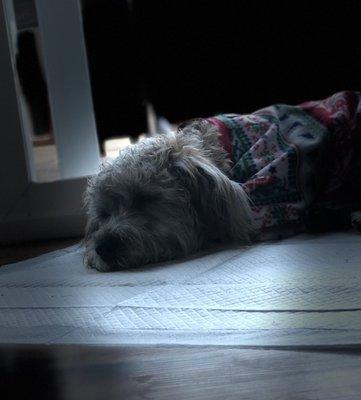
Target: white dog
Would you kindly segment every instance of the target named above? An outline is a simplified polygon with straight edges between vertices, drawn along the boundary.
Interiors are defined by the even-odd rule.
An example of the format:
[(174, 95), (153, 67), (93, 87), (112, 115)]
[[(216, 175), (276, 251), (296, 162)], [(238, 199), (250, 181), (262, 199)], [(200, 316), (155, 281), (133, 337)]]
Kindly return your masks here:
[[(360, 180), (361, 160), (358, 156), (361, 141), (359, 93), (343, 92), (321, 101), (305, 103), (299, 106), (277, 105), (260, 110), (250, 115), (227, 114), (191, 122), (171, 134), (149, 138), (127, 148), (112, 163), (105, 165), (97, 175), (91, 179), (86, 195), (88, 222), (85, 239), (87, 265), (102, 271), (117, 270), (186, 256), (216, 243), (227, 242), (245, 243), (270, 237), (293, 234), (307, 229), (314, 230), (347, 227), (351, 213), (360, 209)], [(359, 225), (359, 214), (355, 213), (354, 222)]]

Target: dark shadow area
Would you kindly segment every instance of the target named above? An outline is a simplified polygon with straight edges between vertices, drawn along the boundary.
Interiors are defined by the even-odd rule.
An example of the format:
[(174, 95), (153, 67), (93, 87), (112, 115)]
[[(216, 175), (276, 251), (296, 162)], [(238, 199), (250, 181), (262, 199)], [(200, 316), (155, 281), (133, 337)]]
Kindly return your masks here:
[[(361, 49), (359, 43), (359, 19), (361, 3), (355, 0), (329, 3), (324, 2), (300, 1), (230, 0), (224, 3), (186, 0), (177, 2), (164, 0), (82, 0), (84, 29), (98, 134), (101, 142), (112, 136), (129, 136), (135, 139), (147, 130), (146, 102), (152, 103), (157, 113), (175, 123), (197, 117), (204, 117), (219, 113), (248, 113), (275, 103), (297, 104), (307, 100), (325, 98), (338, 91), (361, 89)], [(46, 91), (39, 65), (38, 56), (29, 32), (24, 32), (19, 39), (18, 65), (22, 87), (33, 116), (36, 132), (46, 132), (50, 123)], [(29, 29), (37, 24), (33, 8), (29, 11), (32, 0), (20, 1), (18, 21), (19, 29)], [(30, 69), (37, 81), (28, 79)], [(20, 23), (31, 18), (29, 24)]]
[(289, 2), (285, 1), (241, 1), (233, 0), (221, 3), (205, 1), (152, 1), (134, 0), (134, 18), (137, 46), (141, 59), (137, 61), (140, 79), (144, 82), (146, 94), (159, 113), (174, 121), (226, 112), (247, 113), (274, 103), (296, 104), (306, 100), (326, 97), (335, 92), (348, 89), (356, 90), (361, 87), (360, 69), (361, 65), (361, 48), (359, 42), (359, 19), (361, 4), (355, 1), (329, 3), (306, 1)]
[(41, 350), (32, 346), (14, 348), (5, 346), (0, 349), (0, 385), (2, 393), (1, 396), (4, 399), (16, 399), (25, 398), (41, 400), (42, 399), (47, 400), (51, 399), (55, 400), (60, 399), (59, 375), (57, 375), (55, 358), (53, 353), (45, 349)]

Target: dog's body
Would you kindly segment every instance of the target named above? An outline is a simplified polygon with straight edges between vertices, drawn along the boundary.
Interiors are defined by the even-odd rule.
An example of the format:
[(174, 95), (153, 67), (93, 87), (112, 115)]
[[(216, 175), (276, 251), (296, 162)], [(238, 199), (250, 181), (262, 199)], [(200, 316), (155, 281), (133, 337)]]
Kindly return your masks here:
[[(191, 122), (173, 134), (149, 138), (124, 150), (114, 162), (106, 166), (90, 182), (86, 199), (89, 218), (85, 240), (87, 264), (103, 271), (135, 266), (182, 257), (219, 242), (234, 242), (243, 243), (291, 234), (308, 229), (315, 230), (346, 225), (350, 213), (361, 208), (360, 180), (361, 162), (359, 155), (361, 149), (360, 94), (351, 92), (342, 92), (320, 102), (308, 102), (296, 107), (281, 105), (266, 108), (249, 115), (228, 114)], [(337, 222), (330, 225), (329, 220)]]
[[(232, 160), (231, 179), (242, 184), (251, 201), (252, 218), (258, 231), (264, 236), (276, 236), (281, 232), (295, 233), (306, 230), (321, 230), (333, 227), (340, 227), (347, 222), (344, 218), (343, 211), (350, 213), (361, 206), (361, 110), (360, 95), (353, 92), (340, 92), (322, 101), (307, 102), (297, 106), (290, 106), (282, 104), (261, 109), (250, 115), (221, 115), (208, 119), (215, 125), (220, 133), (223, 144)], [(332, 216), (331, 221), (327, 221), (326, 214)]]

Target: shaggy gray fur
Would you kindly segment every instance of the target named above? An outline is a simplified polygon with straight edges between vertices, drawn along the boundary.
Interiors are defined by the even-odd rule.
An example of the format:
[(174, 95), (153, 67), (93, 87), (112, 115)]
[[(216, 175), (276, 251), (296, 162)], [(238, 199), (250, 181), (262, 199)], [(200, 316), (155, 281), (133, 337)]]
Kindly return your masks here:
[(228, 178), (229, 162), (225, 151), (219, 143), (217, 130), (210, 123), (196, 122), (169, 135), (152, 137), (130, 146), (121, 152), (118, 158), (102, 167), (101, 171), (90, 180), (85, 200), (88, 217), (85, 240), (86, 252), (86, 264), (101, 271), (116, 270), (183, 257), (218, 242), (248, 242), (252, 233), (252, 225), (247, 197), (241, 186)]

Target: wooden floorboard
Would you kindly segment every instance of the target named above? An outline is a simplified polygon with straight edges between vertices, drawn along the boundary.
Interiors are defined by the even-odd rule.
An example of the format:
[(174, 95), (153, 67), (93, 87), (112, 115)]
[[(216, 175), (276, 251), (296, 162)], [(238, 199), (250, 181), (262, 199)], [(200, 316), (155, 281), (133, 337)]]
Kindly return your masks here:
[(329, 400), (333, 399), (348, 400), (359, 400), (361, 396), (361, 353), (356, 351), (294, 351), (245, 349), (214, 347), (190, 347), (184, 346), (158, 347), (34, 346), (5, 346), (0, 349), (0, 378), (3, 382), (2, 389), (6, 387), (9, 393), (7, 398), (18, 398), (25, 388), (28, 398), (65, 399), (176, 399), (203, 400), (216, 399), (295, 400), (308, 399)]
[(0, 266), (8, 264), (13, 263), (38, 256), (42, 254), (57, 250), (76, 244), (80, 242), (82, 238), (67, 238), (63, 239), (58, 239), (25, 243), (8, 245), (9, 246), (2, 246), (0, 249)]
[[(231, 347), (189, 346), (115, 346), (36, 345), (0, 345), (0, 377), (1, 399), (23, 399), (26, 392), (26, 398), (84, 400), (99, 399), (110, 400), (114, 399), (205, 400), (211, 399), (298, 400), (309, 399), (326, 400), (361, 400), (361, 350), (305, 351), (250, 349), (243, 349)], [(0, 263), (14, 262), (77, 243), (79, 238), (68, 239), (11, 246), (0, 251)]]

